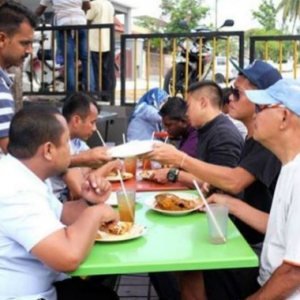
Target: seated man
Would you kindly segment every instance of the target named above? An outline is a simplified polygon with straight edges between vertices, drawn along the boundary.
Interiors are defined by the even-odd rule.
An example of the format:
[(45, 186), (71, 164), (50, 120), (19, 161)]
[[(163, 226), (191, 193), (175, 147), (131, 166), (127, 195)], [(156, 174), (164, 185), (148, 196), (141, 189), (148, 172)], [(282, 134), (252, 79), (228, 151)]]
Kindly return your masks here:
[[(198, 140), (195, 158), (189, 157), (198, 161), (203, 161), (211, 164), (231, 167), (235, 167), (239, 161), (244, 142), (237, 129), (229, 119), (220, 112), (220, 104), (222, 97), (222, 92), (219, 86), (215, 83), (211, 81), (204, 81), (191, 85), (188, 91), (187, 104), (187, 117), (192, 127), (197, 128), (197, 136)], [(154, 172), (153, 179), (161, 183), (165, 183), (169, 181), (174, 182), (178, 181), (183, 183), (190, 187), (193, 187), (192, 181), (197, 178), (193, 174), (177, 169), (164, 168)], [(175, 164), (180, 166), (184, 161), (182, 158)], [(181, 149), (181, 153), (187, 155), (185, 150)]]
[(88, 177), (82, 187), (83, 200), (61, 204), (49, 189), (47, 179), (66, 170), (70, 163), (69, 133), (66, 121), (55, 108), (30, 106), (17, 112), (11, 122), (9, 134), (8, 154), (0, 160), (0, 183), (6, 188), (0, 189), (0, 205), (1, 209), (0, 220), (0, 294), (2, 299), (32, 299), (59, 300), (88, 299), (92, 300), (101, 299), (111, 300), (118, 299), (117, 295), (111, 290), (100, 285), (94, 285), (87, 281), (77, 278), (69, 278), (64, 272), (75, 271), (89, 253), (93, 245), (99, 226), (103, 224), (117, 221), (117, 215), (113, 209), (104, 203), (110, 194), (110, 184), (105, 180), (98, 177)]
[[(266, 230), (266, 234), (261, 257), (261, 264), (259, 272), (258, 282), (261, 287), (256, 293), (247, 298), (247, 300), (262, 299), (300, 299), (299, 289), (300, 287), (300, 259), (298, 234), (300, 229), (300, 220), (299, 216), (300, 204), (300, 187), (299, 185), (300, 177), (300, 86), (299, 81), (287, 79), (283, 79), (264, 91), (246, 91), (246, 96), (257, 106), (257, 114), (255, 119), (254, 138), (270, 150), (279, 158), (283, 165), (280, 173)], [(219, 288), (218, 282), (216, 287)]]
[[(76, 156), (75, 160), (81, 165), (89, 165), (87, 161), (93, 162), (95, 158), (89, 156), (94, 149), (88, 150), (90, 149), (85, 142), (97, 130), (96, 123), (99, 112), (99, 107), (92, 97), (85, 93), (75, 93), (66, 98), (62, 111), (62, 113), (66, 120), (69, 129), (70, 135), (71, 161), (75, 155)], [(91, 171), (90, 167), (84, 168), (70, 168), (64, 173), (50, 179), (53, 187), (54, 192), (60, 201), (65, 201), (69, 199), (75, 200), (81, 197), (81, 185), (84, 179), (84, 175)], [(115, 161), (109, 162), (97, 171), (98, 175), (105, 176), (114, 169), (119, 169), (123, 166), (119, 160)], [(109, 156), (105, 157), (104, 147), (99, 147), (102, 154), (104, 154), (102, 158), (110, 158)]]
[[(244, 69), (238, 68), (239, 74), (234, 84), (235, 85), (229, 98), (229, 112), (230, 116), (243, 122), (247, 128), (248, 133), (240, 160), (236, 167), (229, 167), (219, 166), (194, 159), (168, 145), (156, 145), (154, 151), (148, 154), (148, 159), (155, 159), (162, 163), (175, 165), (181, 168), (213, 186), (230, 194), (237, 194), (242, 193), (241, 199), (233, 198), (226, 195), (215, 195), (214, 202), (226, 202), (229, 208), (229, 212), (232, 220), (248, 242), (256, 252), (260, 254), (264, 237), (265, 229), (268, 219), (268, 214), (271, 208), (273, 194), (281, 166), (280, 162), (270, 151), (253, 139), (255, 106), (246, 96), (245, 90), (265, 89), (281, 79), (281, 74), (268, 63), (258, 60)], [(258, 274), (258, 268), (246, 268), (248, 269), (227, 270), (225, 276), (233, 278), (243, 286), (239, 294), (230, 294), (235, 289), (208, 289), (208, 299), (242, 299), (253, 291), (257, 286), (256, 278)], [(184, 299), (204, 299), (205, 295), (201, 294), (202, 272), (184, 272), (181, 277), (181, 289)], [(204, 272), (205, 280), (213, 282), (216, 273), (208, 271)]]
[(178, 149), (184, 152), (193, 157), (196, 157), (196, 149), (198, 138), (196, 129), (190, 125), (190, 123), (186, 115), (187, 110), (187, 106), (186, 101), (179, 97), (169, 97), (159, 110), (159, 114), (162, 118), (162, 123), (168, 134), (169, 139), (179, 140)]

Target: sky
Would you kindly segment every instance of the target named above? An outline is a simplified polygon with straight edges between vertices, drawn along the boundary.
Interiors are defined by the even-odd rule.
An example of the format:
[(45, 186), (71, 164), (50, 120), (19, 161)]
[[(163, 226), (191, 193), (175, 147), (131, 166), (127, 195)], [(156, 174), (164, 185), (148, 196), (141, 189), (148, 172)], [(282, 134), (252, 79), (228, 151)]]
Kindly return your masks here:
[[(252, 17), (252, 10), (258, 10), (259, 5), (262, 3), (262, 0), (218, 0), (218, 25), (220, 26), (224, 20), (229, 19), (234, 19), (235, 25), (230, 30), (244, 31), (252, 28), (259, 27), (259, 25)], [(160, 17), (159, 7), (161, 0), (150, 0), (151, 5), (149, 4), (145, 5), (145, 2), (142, 0), (126, 0), (136, 7), (133, 11), (133, 16), (144, 15), (146, 14), (155, 17)], [(211, 7), (210, 17), (207, 23), (215, 24), (215, 4), (216, 0), (205, 0), (206, 5)], [(272, 0), (276, 7), (281, 0)], [(279, 16), (278, 20), (279, 24), (281, 20), (281, 15), (279, 12), (278, 16)]]

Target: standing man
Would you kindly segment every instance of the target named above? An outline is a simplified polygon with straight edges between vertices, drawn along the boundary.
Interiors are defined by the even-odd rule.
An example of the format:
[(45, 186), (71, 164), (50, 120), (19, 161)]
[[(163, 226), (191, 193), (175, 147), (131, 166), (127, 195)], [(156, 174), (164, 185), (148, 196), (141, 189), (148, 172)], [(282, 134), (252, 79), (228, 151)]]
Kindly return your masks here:
[(24, 60), (32, 51), (32, 44), (34, 37), (34, 29), (36, 25), (35, 16), (27, 8), (20, 4), (10, 1), (4, 1), (6, 0), (0, 2), (0, 147), (5, 154), (7, 152), (8, 134), (10, 122), (14, 113), (14, 100), (10, 90), (13, 83), (6, 70), (12, 66), (21, 66)]
[(64, 273), (77, 269), (92, 248), (99, 226), (106, 223), (117, 221), (117, 216), (113, 209), (104, 203), (110, 194), (110, 184), (102, 178), (96, 176), (87, 178), (82, 187), (82, 193), (83, 199), (63, 204), (53, 195), (48, 183), (48, 178), (64, 172), (70, 163), (69, 133), (67, 124), (63, 116), (55, 108), (30, 106), (17, 112), (12, 120), (9, 132), (8, 154), (0, 160), (0, 184), (5, 187), (0, 190), (0, 291), (1, 299), (25, 299), (68, 300), (79, 299), (94, 300), (98, 299), (109, 300), (118, 300), (117, 295), (112, 291), (102, 286), (80, 278), (71, 278)]
[[(91, 29), (89, 32), (89, 44), (91, 52), (93, 70), (94, 72), (95, 84), (97, 91), (113, 92), (115, 84), (114, 54), (110, 52), (111, 48), (110, 30), (107, 28), (105, 29)], [(113, 6), (109, 0), (95, 0), (91, 2), (91, 7), (89, 11), (88, 9), (87, 16), (88, 24), (114, 24), (114, 16), (115, 12)], [(102, 96), (102, 100), (108, 101), (107, 96)]]
[[(74, 71), (74, 62), (77, 64), (77, 61), (75, 62), (75, 52), (76, 50), (83, 67), (83, 74), (82, 79), (85, 90), (93, 91), (95, 88), (94, 78), (93, 73), (88, 65), (88, 50), (87, 29), (65, 30), (61, 29), (58, 33), (58, 53), (68, 59), (64, 63), (66, 68), (67, 76), (66, 88), (68, 92), (74, 91), (78, 88), (75, 84), (77, 78), (75, 78), (78, 71)], [(90, 0), (41, 0), (40, 3), (35, 12), (36, 16), (41, 16), (49, 5), (52, 5), (54, 12), (54, 25), (60, 26), (77, 25), (87, 25), (85, 14), (90, 7)], [(75, 47), (78, 42), (78, 48)], [(76, 64), (75, 68), (79, 68)]]

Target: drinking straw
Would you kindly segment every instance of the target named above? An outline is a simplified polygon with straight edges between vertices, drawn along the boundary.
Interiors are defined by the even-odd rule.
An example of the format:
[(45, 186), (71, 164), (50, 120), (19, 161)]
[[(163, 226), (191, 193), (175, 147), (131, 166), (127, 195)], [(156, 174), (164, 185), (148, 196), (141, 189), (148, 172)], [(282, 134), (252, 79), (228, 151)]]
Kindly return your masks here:
[(123, 191), (126, 202), (126, 204), (129, 210), (132, 220), (134, 220), (133, 214), (131, 209), (127, 193), (125, 187), (122, 177), (120, 170), (116, 171), (118, 172), (118, 176), (120, 179), (121, 186)]
[(197, 190), (206, 208), (207, 213), (209, 214), (219, 234), (225, 243), (226, 243), (226, 239), (220, 228), (220, 227), (215, 217), (206, 200), (203, 194), (196, 181), (197, 180), (193, 180), (193, 183)]
[(151, 137), (151, 140), (154, 140), (155, 132), (154, 130)]
[(124, 133), (122, 135), (124, 145), (126, 142), (126, 138)]
[(103, 146), (106, 146), (106, 144), (102, 136), (101, 137), (101, 132), (100, 134), (99, 130), (96, 130), (96, 131), (101, 142)]
[(164, 141), (164, 143), (167, 143), (168, 141), (168, 136), (167, 136)]

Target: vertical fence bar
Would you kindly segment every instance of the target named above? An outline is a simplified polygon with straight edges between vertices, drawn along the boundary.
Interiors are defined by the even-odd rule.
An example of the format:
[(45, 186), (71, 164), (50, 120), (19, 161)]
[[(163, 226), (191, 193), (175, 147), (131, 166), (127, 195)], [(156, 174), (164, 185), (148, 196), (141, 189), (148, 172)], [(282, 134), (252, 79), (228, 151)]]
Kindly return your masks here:
[(126, 90), (126, 38), (125, 36), (121, 36), (121, 44), (120, 63), (120, 72), (121, 94), (120, 92), (121, 98), (121, 105), (123, 106), (127, 103), (125, 102)]

